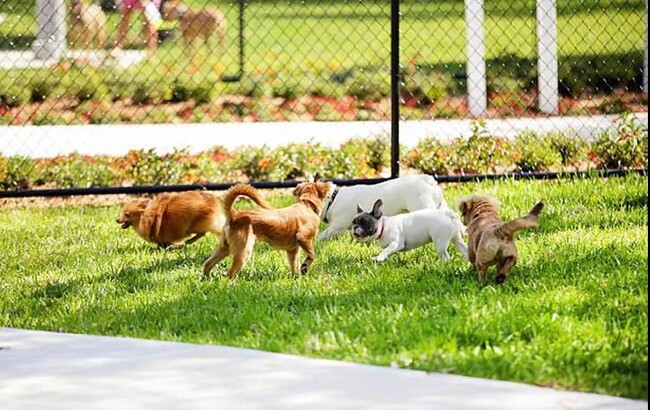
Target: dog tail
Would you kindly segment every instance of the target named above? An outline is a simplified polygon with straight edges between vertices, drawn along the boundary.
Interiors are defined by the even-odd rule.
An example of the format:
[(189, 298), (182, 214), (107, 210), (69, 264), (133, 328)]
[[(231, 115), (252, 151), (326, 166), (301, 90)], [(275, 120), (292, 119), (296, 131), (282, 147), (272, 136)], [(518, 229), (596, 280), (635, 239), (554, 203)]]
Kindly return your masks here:
[(511, 237), (516, 232), (520, 230), (538, 226), (538, 218), (544, 208), (544, 202), (538, 202), (531, 210), (526, 216), (515, 219), (505, 223), (494, 232), (498, 236), (507, 237)]
[(244, 184), (238, 184), (233, 186), (227, 191), (222, 200), (223, 202), (223, 208), (226, 215), (230, 215), (232, 206), (236, 199), (240, 196), (245, 196), (249, 198), (259, 206), (268, 209), (272, 206), (265, 200), (264, 200), (256, 189), (250, 185)]
[(445, 213), (457, 227), (460, 234), (464, 235), (466, 231), (466, 227), (465, 226), (462, 222), (457, 214), (453, 211), (448, 208), (447, 209), (443, 209)]
[(420, 176), (426, 184), (433, 187), (433, 201), (438, 202), (439, 200), (438, 208), (442, 210), (446, 211), (450, 210), (450, 208), (445, 200), (441, 189), (437, 181), (434, 176), (427, 174), (422, 174)]

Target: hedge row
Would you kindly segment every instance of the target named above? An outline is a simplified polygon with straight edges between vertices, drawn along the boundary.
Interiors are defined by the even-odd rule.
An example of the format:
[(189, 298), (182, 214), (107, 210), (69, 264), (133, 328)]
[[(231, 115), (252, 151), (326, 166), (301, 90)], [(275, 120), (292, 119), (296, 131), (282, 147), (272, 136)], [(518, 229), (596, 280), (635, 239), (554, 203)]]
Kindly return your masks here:
[[(366, 139), (351, 139), (335, 150), (314, 142), (303, 144), (293, 143), (274, 149), (264, 146), (260, 148), (243, 147), (230, 151), (220, 147), (194, 155), (183, 149), (159, 156), (152, 150), (132, 150), (125, 156), (87, 156), (76, 154), (44, 159), (34, 159), (18, 156), (0, 157), (0, 187), (13, 190), (44, 187), (49, 188), (178, 184), (299, 179), (317, 173), (327, 178), (369, 178), (381, 176), (389, 162), (389, 140), (385, 135)], [(421, 172), (440, 175), (497, 172), (608, 168), (648, 168), (648, 131), (633, 115), (625, 115), (616, 121), (613, 128), (601, 132), (590, 142), (570, 133), (540, 134), (525, 132), (510, 140), (488, 135), (482, 122), (474, 123), (472, 135), (468, 138), (458, 138), (448, 142), (441, 142), (435, 139), (424, 139), (411, 149), (401, 147), (402, 167)]]
[[(98, 69), (73, 60), (64, 60), (51, 70), (7, 70), (0, 77), (0, 106), (11, 108), (30, 103), (40, 103), (53, 98), (73, 99), (80, 103), (87, 101), (128, 101), (135, 105), (191, 101), (199, 104), (208, 103), (223, 95), (236, 95), (259, 98), (264, 97), (276, 97), (291, 100), (304, 96), (328, 97), (338, 99), (344, 96), (351, 96), (363, 101), (377, 101), (390, 96), (390, 76), (377, 74), (381, 70), (377, 67), (315, 71), (288, 72), (269, 70), (265, 72), (254, 72), (244, 77), (241, 82), (224, 84), (218, 78), (224, 68), (214, 56), (200, 57), (183, 71), (183, 64), (171, 64), (164, 60), (157, 60), (140, 67), (136, 71), (128, 70), (116, 76), (115, 70), (103, 68)], [(588, 56), (561, 60), (559, 67), (559, 79), (563, 96), (577, 97), (583, 94), (608, 94), (619, 88), (639, 93), (642, 88), (642, 56), (640, 52), (607, 57)], [(402, 97), (408, 105), (426, 107), (451, 96), (464, 94), (466, 78), (463, 65), (420, 65), (413, 63), (402, 68)], [(535, 61), (507, 55), (488, 62), (488, 89), (494, 93), (530, 93), (536, 89), (537, 70)]]

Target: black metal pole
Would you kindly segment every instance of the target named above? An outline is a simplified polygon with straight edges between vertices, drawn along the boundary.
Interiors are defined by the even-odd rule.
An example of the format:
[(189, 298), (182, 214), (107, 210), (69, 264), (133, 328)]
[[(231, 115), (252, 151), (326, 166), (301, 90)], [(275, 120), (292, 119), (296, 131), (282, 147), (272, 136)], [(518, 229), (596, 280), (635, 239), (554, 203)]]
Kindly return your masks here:
[(245, 0), (240, 0), (239, 3), (239, 72), (238, 74), (240, 81), (243, 76), (244, 72), (244, 28), (245, 20), (244, 16), (245, 8)]
[(399, 114), (400, 92), (399, 50), (399, 42), (400, 0), (391, 0), (391, 178), (395, 178), (399, 177)]
[(227, 82), (240, 82), (244, 74), (244, 29), (245, 19), (244, 15), (245, 7), (245, 0), (239, 0), (239, 31), (238, 33), (239, 37), (238, 41), (239, 51), (238, 59), (239, 67), (237, 75), (225, 75), (221, 77), (222, 81)]
[[(225, 190), (231, 187), (235, 183), (210, 183), (208, 184), (173, 185), (161, 185), (118, 187), (101, 187), (58, 189), (31, 189), (11, 191), (0, 191), (0, 198), (49, 197), (76, 196), (81, 195), (132, 194), (149, 194), (165, 192), (180, 192), (194, 190)], [(439, 183), (453, 183), (476, 182), (487, 180), (514, 179), (552, 180), (565, 178), (622, 177), (628, 175), (648, 175), (648, 169), (617, 169), (613, 170), (600, 170), (576, 171), (511, 173), (497, 174), (433, 175)], [(250, 183), (255, 187), (262, 189), (292, 188), (302, 181), (290, 180), (288, 181), (259, 181)], [(391, 178), (372, 178), (374, 179), (330, 180), (338, 186), (350, 186), (360, 184), (375, 184), (389, 180)]]

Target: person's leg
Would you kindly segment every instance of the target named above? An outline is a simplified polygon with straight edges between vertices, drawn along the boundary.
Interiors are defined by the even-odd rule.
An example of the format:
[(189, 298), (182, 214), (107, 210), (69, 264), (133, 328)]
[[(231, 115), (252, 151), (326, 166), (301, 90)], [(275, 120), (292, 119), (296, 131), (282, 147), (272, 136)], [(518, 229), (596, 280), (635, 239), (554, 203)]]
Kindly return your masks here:
[(157, 28), (146, 19), (146, 17), (143, 17), (144, 30), (146, 34), (146, 41), (148, 50), (151, 55), (155, 52), (157, 46), (158, 38), (158, 33)]
[(160, 1), (152, 0), (139, 0), (139, 6), (142, 10), (143, 18), (143, 33), (145, 36), (147, 48), (150, 55), (153, 55), (156, 49), (158, 41), (158, 32), (159, 24), (162, 18), (160, 14)]
[(115, 48), (121, 50), (125, 47), (124, 46), (129, 28), (130, 17), (132, 12), (132, 8), (124, 4), (120, 8), (120, 21), (118, 27), (117, 39), (115, 44)]

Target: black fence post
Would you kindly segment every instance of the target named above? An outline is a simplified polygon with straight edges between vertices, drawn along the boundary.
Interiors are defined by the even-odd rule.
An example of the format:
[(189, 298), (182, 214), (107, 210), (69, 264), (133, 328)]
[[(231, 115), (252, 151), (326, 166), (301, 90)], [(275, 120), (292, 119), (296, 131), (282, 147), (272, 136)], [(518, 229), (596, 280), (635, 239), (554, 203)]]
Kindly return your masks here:
[(238, 60), (239, 66), (238, 71), (236, 75), (225, 75), (220, 79), (224, 82), (240, 82), (244, 74), (244, 29), (245, 19), (244, 15), (245, 9), (245, 0), (239, 0), (238, 4), (239, 16), (239, 21), (238, 42), (239, 50)]
[(399, 50), (399, 42), (400, 0), (391, 0), (391, 178), (395, 178), (399, 177), (399, 114), (400, 92)]

